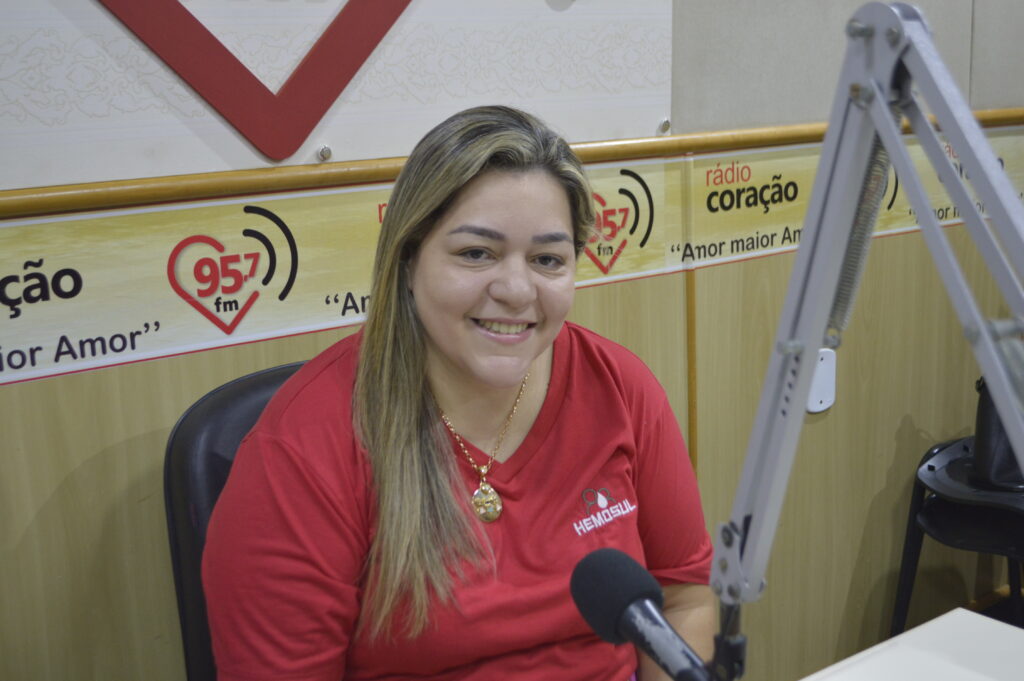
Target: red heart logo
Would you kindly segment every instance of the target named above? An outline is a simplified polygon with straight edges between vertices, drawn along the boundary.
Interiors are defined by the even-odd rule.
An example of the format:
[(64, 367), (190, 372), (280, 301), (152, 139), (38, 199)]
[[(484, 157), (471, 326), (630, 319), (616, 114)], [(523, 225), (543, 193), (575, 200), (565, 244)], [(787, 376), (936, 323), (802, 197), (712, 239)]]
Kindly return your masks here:
[[(224, 253), (225, 247), (217, 240), (205, 235), (194, 235), (182, 240), (173, 250), (168, 260), (167, 273), (171, 287), (178, 295), (224, 332), (228, 335), (232, 334), (259, 296), (259, 291), (253, 291), (228, 324), (226, 323), (188, 291), (179, 282), (177, 276), (177, 262), (181, 254), (185, 249), (194, 244), (204, 244), (213, 248), (219, 253)], [(218, 279), (215, 285), (208, 289), (208, 296), (216, 289), (223, 289)], [(243, 280), (239, 272), (237, 282), (239, 288)], [(227, 256), (231, 258), (240, 259), (240, 256)], [(220, 262), (225, 262), (223, 257)], [(232, 273), (237, 272), (229, 269)]]
[[(613, 241), (620, 231), (624, 229), (630, 213), (628, 208), (608, 208), (605, 199), (599, 194), (595, 192), (592, 196), (597, 204), (596, 211), (595, 234), (588, 241), (585, 252), (602, 273), (607, 275), (612, 268), (627, 244), (625, 237), (613, 252), (611, 247), (607, 242)], [(610, 256), (606, 265), (601, 261), (600, 256)], [(590, 243), (596, 243), (597, 255), (590, 248)], [(615, 221), (620, 218), (620, 222)]]
[(297, 150), (412, 0), (349, 0), (276, 95), (272, 92), (177, 0), (100, 0), (114, 15), (260, 151), (274, 160), (283, 160)]
[(585, 248), (585, 252), (602, 273), (607, 275), (612, 268), (627, 244), (627, 240), (624, 238), (610, 258), (607, 264), (602, 263), (598, 256), (593, 253), (588, 246)]

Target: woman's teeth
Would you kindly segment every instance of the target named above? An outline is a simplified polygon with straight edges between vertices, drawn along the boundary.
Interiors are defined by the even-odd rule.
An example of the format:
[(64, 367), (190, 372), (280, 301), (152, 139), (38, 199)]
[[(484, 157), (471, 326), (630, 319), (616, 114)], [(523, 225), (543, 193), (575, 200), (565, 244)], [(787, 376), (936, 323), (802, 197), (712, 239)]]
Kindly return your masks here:
[(492, 332), (500, 334), (517, 334), (523, 332), (528, 328), (529, 324), (525, 323), (510, 324), (483, 320), (478, 320), (477, 323), (482, 327)]

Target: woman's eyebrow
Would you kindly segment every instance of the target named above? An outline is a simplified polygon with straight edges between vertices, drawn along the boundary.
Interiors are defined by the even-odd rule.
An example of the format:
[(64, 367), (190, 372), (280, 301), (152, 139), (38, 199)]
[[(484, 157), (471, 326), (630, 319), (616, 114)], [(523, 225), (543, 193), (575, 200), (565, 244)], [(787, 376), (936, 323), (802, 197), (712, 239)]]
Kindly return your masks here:
[(572, 242), (573, 240), (571, 236), (564, 232), (553, 232), (549, 233), (537, 235), (532, 238), (532, 242), (542, 244), (565, 242)]
[[(466, 224), (453, 229), (447, 234), (452, 235), (460, 233), (470, 233), (485, 238), (497, 241), (505, 241), (506, 237), (502, 232), (492, 229), (480, 226), (470, 224)], [(565, 242), (572, 242), (572, 237), (564, 232), (559, 231), (536, 235), (532, 238), (532, 242), (542, 244)]]
[(499, 231), (477, 225), (467, 224), (455, 228), (450, 231), (449, 235), (461, 233), (470, 233), (485, 238), (498, 241), (505, 241), (505, 235)]

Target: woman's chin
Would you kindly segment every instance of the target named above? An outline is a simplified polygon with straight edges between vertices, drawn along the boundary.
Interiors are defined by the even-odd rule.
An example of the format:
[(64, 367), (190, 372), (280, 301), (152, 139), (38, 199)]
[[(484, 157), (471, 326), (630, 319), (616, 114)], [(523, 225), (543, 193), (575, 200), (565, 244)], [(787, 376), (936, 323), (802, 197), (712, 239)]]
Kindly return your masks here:
[(486, 370), (478, 375), (478, 380), (483, 384), (494, 389), (517, 388), (521, 385), (529, 370), (530, 364), (524, 364), (519, 367), (504, 367), (500, 369), (495, 369), (491, 371)]

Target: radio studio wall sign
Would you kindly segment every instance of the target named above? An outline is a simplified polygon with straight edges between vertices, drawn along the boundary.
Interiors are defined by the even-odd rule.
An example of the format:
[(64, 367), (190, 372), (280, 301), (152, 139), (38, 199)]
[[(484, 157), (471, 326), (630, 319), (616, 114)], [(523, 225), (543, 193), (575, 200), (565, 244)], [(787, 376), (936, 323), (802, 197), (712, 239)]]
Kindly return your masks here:
[[(391, 185), (361, 186), (115, 210), (106, 212), (0, 221), (0, 385), (5, 384), (358, 324), (365, 320), (375, 248)], [(587, 168), (592, 181), (597, 219), (595, 233), (578, 262), (577, 284), (583, 286), (629, 279), (679, 269), (677, 253), (685, 160), (660, 160), (623, 167), (604, 165)]]
[(207, 320), (227, 335), (231, 335), (263, 293), (279, 279), (284, 280), (276, 299), (284, 301), (291, 290), (297, 276), (299, 261), (295, 239), (285, 222), (271, 211), (258, 206), (245, 205), (244, 213), (263, 216), (282, 233), (288, 247), (287, 258), (282, 269), (273, 242), (260, 230), (249, 228), (242, 229), (242, 237), (253, 241), (241, 243), (239, 250), (230, 251), (216, 238), (201, 234), (192, 235), (183, 239), (173, 248), (167, 262), (167, 277), (173, 291)]
[(274, 160), (283, 160), (294, 153), (338, 97), (412, 0), (349, 0), (276, 94), (271, 91), (177, 0), (99, 0), (116, 17), (262, 153)]
[[(127, 209), (96, 213), (0, 221), (0, 384), (359, 324), (365, 319), (375, 247), (392, 186), (380, 184)], [(577, 286), (588, 286), (698, 268), (796, 249), (819, 152), (817, 144), (726, 153), (588, 166), (595, 201), (596, 229), (578, 262)], [(880, 214), (876, 234), (915, 230), (916, 219), (893, 176)], [(1016, 187), (1024, 186), (1024, 135), (1015, 127), (988, 135)], [(935, 175), (922, 174), (939, 219), (950, 225), (959, 220)], [(914, 162), (924, 164), (923, 151), (912, 146)]]
[[(365, 318), (373, 256), (379, 231), (377, 206), (388, 198), (390, 185), (366, 185), (352, 188), (127, 209), (87, 214), (0, 221), (0, 385), (16, 382), (358, 324)], [(325, 297), (337, 294), (342, 301), (360, 301), (360, 305), (324, 305)]]

